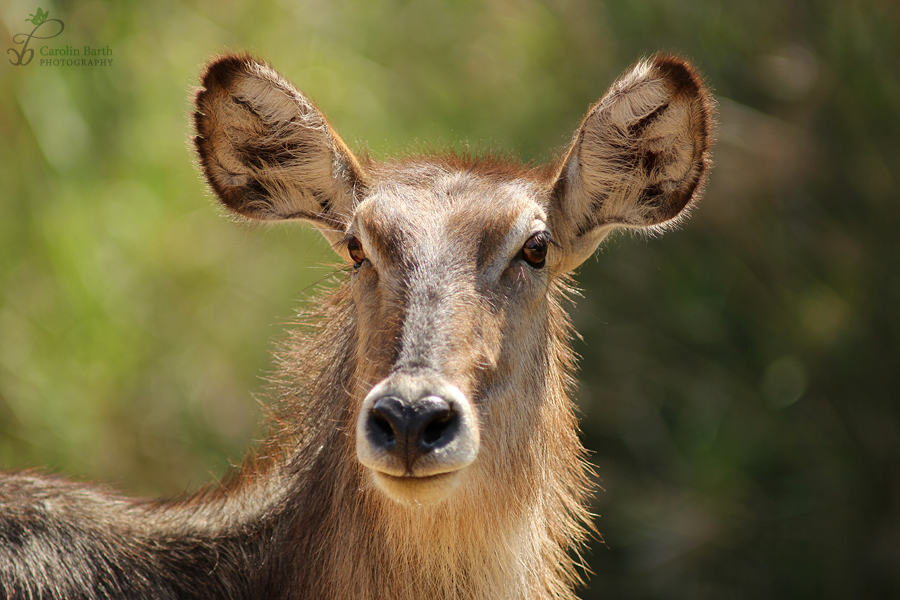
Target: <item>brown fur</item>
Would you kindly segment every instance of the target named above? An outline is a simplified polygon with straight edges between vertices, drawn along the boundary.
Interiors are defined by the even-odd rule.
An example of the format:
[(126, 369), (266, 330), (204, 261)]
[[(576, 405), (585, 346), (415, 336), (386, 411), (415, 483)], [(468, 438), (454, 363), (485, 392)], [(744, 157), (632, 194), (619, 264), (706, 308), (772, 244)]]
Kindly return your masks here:
[[(569, 272), (591, 253), (613, 226), (657, 228), (677, 217), (697, 196), (709, 165), (710, 99), (692, 66), (672, 57), (657, 57), (637, 64), (589, 112), (560, 164), (534, 169), (493, 157), (424, 156), (388, 163), (357, 160), (310, 101), (271, 68), (241, 55), (221, 57), (208, 66), (196, 99), (196, 146), (204, 174), (222, 203), (240, 216), (263, 220), (307, 220), (318, 227), (348, 264), (341, 283), (299, 325), (279, 353), (270, 439), (227, 482), (178, 501), (137, 502), (84, 486), (23, 473), (0, 477), (0, 588), (8, 597), (151, 598), (493, 599), (573, 598), (573, 585), (579, 581), (577, 553), (591, 527), (586, 504), (591, 485), (569, 392), (574, 359), (569, 343), (572, 332), (563, 306), (570, 290)], [(378, 431), (379, 402), (388, 398), (420, 411), (444, 401), (452, 426), (440, 430), (442, 445), (398, 459)], [(545, 244), (546, 261), (530, 262), (523, 249), (537, 235)], [(68, 553), (65, 540), (80, 540)]]

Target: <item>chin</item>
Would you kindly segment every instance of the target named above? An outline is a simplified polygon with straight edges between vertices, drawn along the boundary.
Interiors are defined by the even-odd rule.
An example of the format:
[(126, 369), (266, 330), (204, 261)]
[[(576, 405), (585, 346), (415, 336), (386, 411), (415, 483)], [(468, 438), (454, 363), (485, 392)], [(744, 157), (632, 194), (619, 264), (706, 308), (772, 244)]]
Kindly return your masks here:
[(456, 471), (426, 476), (395, 476), (377, 471), (372, 471), (373, 479), (378, 489), (394, 501), (412, 505), (434, 505), (449, 499), (457, 492), (464, 477), (460, 469)]

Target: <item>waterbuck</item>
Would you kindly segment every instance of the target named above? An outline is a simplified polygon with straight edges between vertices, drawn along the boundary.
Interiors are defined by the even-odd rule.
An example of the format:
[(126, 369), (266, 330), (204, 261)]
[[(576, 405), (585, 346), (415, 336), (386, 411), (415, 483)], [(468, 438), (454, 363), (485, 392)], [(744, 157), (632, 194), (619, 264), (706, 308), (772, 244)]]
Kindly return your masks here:
[(540, 169), (493, 156), (427, 155), (384, 162), (355, 157), (312, 103), (270, 67), (246, 55), (228, 55), (209, 62), (195, 99), (195, 143), (202, 171), (219, 200), (238, 216), (261, 221), (304, 220), (316, 226), (346, 263), (337, 286), (308, 314), (277, 355), (279, 368), (268, 438), (230, 478), (184, 498), (150, 501), (125, 498), (99, 487), (30, 472), (0, 475), (0, 595), (13, 599), (421, 599), (518, 599), (571, 598), (579, 576), (577, 553), (591, 524), (585, 507), (591, 486), (570, 394), (573, 360), (570, 325), (562, 306), (570, 289), (569, 273), (593, 253), (603, 238), (616, 227), (661, 230), (685, 212), (699, 194), (709, 166), (712, 100), (692, 66), (675, 57), (659, 56), (638, 62), (588, 111), (565, 155)]

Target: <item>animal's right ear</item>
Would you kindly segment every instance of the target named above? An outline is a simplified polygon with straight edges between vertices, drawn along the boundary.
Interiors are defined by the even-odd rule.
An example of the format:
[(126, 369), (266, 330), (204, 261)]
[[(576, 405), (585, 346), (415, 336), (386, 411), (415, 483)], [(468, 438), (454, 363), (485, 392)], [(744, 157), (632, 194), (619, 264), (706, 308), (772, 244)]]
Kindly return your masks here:
[(237, 214), (253, 219), (266, 221), (305, 220), (313, 223), (333, 245), (341, 240), (357, 201), (356, 195), (365, 184), (362, 166), (312, 103), (289, 82), (271, 68), (245, 55), (230, 55), (210, 61), (202, 78), (202, 88), (196, 95), (194, 121), (196, 133), (194, 141), (205, 176), (222, 203)]

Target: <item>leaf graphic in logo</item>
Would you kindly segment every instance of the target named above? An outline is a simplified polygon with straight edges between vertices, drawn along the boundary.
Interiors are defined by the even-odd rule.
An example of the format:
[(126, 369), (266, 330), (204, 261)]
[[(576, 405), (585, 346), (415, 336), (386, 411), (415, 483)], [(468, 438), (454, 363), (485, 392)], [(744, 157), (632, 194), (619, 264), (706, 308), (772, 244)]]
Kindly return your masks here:
[(49, 11), (45, 12), (40, 8), (38, 8), (36, 14), (29, 14), (33, 18), (25, 20), (31, 22), (35, 25), (38, 25), (44, 22), (48, 18)]

